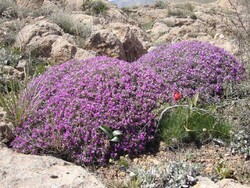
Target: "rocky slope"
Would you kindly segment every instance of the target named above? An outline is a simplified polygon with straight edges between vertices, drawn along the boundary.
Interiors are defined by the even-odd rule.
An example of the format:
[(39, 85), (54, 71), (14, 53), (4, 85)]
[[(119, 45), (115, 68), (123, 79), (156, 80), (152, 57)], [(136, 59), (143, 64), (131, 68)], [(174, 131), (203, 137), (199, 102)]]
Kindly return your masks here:
[[(182, 4), (175, 4), (169, 3), (133, 8), (120, 9), (104, 0), (104, 8), (98, 10), (94, 5), (84, 6), (86, 1), (79, 0), (75, 1), (65, 0), (60, 1), (48, 0), (17, 0), (15, 4), (4, 5), (0, 10), (0, 49), (0, 77), (0, 84), (4, 83), (2, 75), (8, 73), (8, 76), (23, 79), (25, 70), (30, 66), (44, 65), (49, 66), (67, 61), (71, 59), (83, 59), (98, 55), (106, 55), (132, 62), (158, 45), (165, 43), (186, 40), (197, 40), (206, 41), (224, 48), (235, 55), (240, 55), (236, 40), (232, 34), (228, 1), (220, 0), (215, 3), (207, 4), (188, 3)], [(52, 157), (46, 157), (18, 154), (5, 147), (0, 147), (0, 187), (104, 187), (104, 185), (85, 169)], [(0, 142), (7, 144), (12, 140), (12, 125), (6, 122), (6, 115), (0, 107)], [(207, 187), (207, 183), (198, 185), (195, 187)], [(210, 187), (216, 187), (212, 182)], [(240, 186), (230, 184), (234, 187)]]

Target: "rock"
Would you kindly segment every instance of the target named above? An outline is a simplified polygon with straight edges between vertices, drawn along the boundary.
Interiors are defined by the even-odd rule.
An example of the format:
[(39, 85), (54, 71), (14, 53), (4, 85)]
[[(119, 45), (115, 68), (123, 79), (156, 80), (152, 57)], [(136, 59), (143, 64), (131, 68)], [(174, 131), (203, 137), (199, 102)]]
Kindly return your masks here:
[(77, 51), (75, 55), (74, 59), (78, 59), (82, 60), (87, 59), (93, 57), (97, 56), (96, 55), (96, 53), (92, 51), (87, 51), (83, 49), (79, 48), (77, 48)]
[(116, 35), (121, 42), (122, 44), (125, 55), (125, 59), (124, 60), (131, 62), (136, 60), (147, 52), (147, 50), (145, 46), (142, 43), (138, 36), (143, 36), (142, 32), (139, 28), (133, 27), (129, 25), (118, 23), (114, 23), (110, 24), (110, 26), (112, 28), (112, 32)]
[(16, 71), (15, 68), (11, 67), (13, 66), (4, 65), (2, 68), (3, 73), (10, 75), (13, 75), (15, 72)]
[(11, 66), (6, 65), (2, 67), (3, 74), (4, 73), (11, 76), (9, 77), (12, 78), (10, 77), (20, 79), (22, 80), (24, 77), (24, 72), (21, 72)]
[(25, 26), (17, 35), (15, 45), (17, 47), (25, 49), (26, 52), (35, 53), (36, 56), (49, 57), (52, 48), (52, 44), (56, 41), (58, 37), (62, 35), (63, 33), (62, 29), (57, 25), (46, 20), (40, 20), (36, 22), (36, 23)]
[(7, 148), (3, 147), (4, 148), (0, 148), (0, 185), (4, 187), (20, 187), (27, 188), (31, 187), (40, 188), (50, 188), (48, 187), (64, 188), (68, 187), (75, 188), (103, 188), (105, 187), (94, 175), (90, 173), (85, 169), (81, 167), (65, 161), (49, 156), (44, 156), (26, 155), (17, 153)]
[(63, 4), (64, 4), (66, 9), (73, 10), (81, 10), (82, 6), (84, 2), (84, 0), (73, 0), (75, 1), (69, 0), (64, 0)]
[(0, 107), (0, 122), (5, 121), (6, 115), (6, 113), (2, 107)]
[(116, 35), (111, 32), (108, 30), (101, 29), (101, 30), (95, 32), (91, 34), (90, 38), (86, 41), (86, 48), (97, 52), (98, 55), (104, 55), (114, 57), (121, 59), (126, 59), (125, 54), (123, 47), (123, 45)]
[(210, 179), (206, 177), (203, 177), (199, 176), (198, 179), (198, 183), (194, 186), (192, 187), (195, 188), (249, 188), (250, 186), (244, 185), (243, 185), (239, 183), (234, 182), (234, 180), (230, 179), (223, 179), (219, 181), (216, 183), (214, 182)]
[(7, 143), (11, 142), (14, 138), (13, 129), (13, 125), (10, 123), (0, 122), (0, 142), (3, 143)]
[(65, 37), (61, 36), (59, 36), (52, 45), (51, 48), (52, 48), (51, 53), (51, 58), (55, 59), (59, 62), (64, 62), (73, 58), (74, 58), (75, 55), (77, 51), (77, 47), (73, 44), (68, 41)]
[(95, 29), (96, 31), (92, 33), (90, 37), (86, 42), (86, 48), (90, 50), (96, 51), (98, 55), (105, 55), (125, 60), (130, 62), (135, 60), (147, 52), (147, 44), (143, 42), (145, 37), (143, 31), (139, 28), (128, 24), (118, 23), (110, 23), (108, 29), (104, 29), (100, 28), (101, 29)]
[(249, 188), (250, 186), (244, 185), (237, 183), (235, 183), (233, 179), (224, 179), (222, 180), (218, 182), (217, 181), (217, 185), (221, 188)]
[[(57, 25), (48, 21), (43, 19), (41, 20), (37, 19), (33, 21), (37, 21), (35, 23), (27, 25), (23, 28), (21, 30), (17, 35), (15, 45), (17, 47), (25, 48), (26, 47), (34, 47), (38, 48), (38, 45), (40, 48), (38, 49), (44, 49), (48, 46), (44, 46), (45, 41), (46, 41), (51, 44), (56, 40), (56, 36), (61, 35), (63, 34), (63, 30)], [(46, 40), (43, 39), (46, 37), (48, 37), (48, 39)]]
[(169, 32), (170, 29), (169, 26), (168, 26), (165, 24), (161, 22), (156, 22), (153, 26), (152, 30), (151, 28), (151, 33), (153, 36), (153, 38), (158, 38), (162, 35), (168, 32)]
[(19, 60), (19, 61), (16, 67), (15, 67), (18, 71), (23, 72), (25, 71), (28, 65), (28, 64), (27, 60), (21, 59), (23, 60)]
[[(94, 53), (89, 53), (85, 52), (82, 56), (80, 53), (82, 52), (75, 42), (73, 36), (69, 34), (65, 34), (59, 26), (55, 24), (41, 18), (42, 20), (38, 19), (38, 21), (34, 23), (30, 24), (26, 26), (18, 33), (16, 41), (14, 46), (23, 48), (26, 52), (30, 52), (37, 56), (48, 59), (51, 59), (58, 63), (64, 62), (74, 58), (85, 57), (92, 57)], [(21, 70), (21, 65), (17, 67)], [(109, 41), (112, 42), (112, 39)]]
[(216, 184), (210, 179), (206, 177), (200, 177), (199, 175), (197, 184), (192, 187), (195, 188), (221, 188)]
[(17, 0), (16, 3), (18, 6), (23, 7), (36, 8), (40, 6), (42, 6), (42, 5), (44, 1), (45, 0)]

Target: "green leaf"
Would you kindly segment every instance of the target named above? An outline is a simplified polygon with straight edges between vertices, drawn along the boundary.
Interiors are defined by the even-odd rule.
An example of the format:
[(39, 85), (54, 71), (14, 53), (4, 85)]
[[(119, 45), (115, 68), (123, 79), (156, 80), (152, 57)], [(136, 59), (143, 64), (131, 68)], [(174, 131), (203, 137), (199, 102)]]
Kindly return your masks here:
[(199, 93), (196, 93), (193, 98), (193, 104), (195, 108), (197, 106), (197, 102), (199, 98)]
[(116, 131), (113, 131), (113, 135), (115, 136), (119, 136), (122, 135), (122, 132), (118, 130), (114, 130)]
[(100, 129), (107, 134), (110, 139), (111, 139), (115, 136), (112, 134), (112, 131), (109, 127), (105, 126), (99, 126)]
[(187, 99), (189, 108), (192, 109), (193, 105), (192, 99), (188, 98)]
[(113, 142), (120, 142), (120, 138), (116, 136), (117, 137), (115, 137), (112, 139), (110, 140)]

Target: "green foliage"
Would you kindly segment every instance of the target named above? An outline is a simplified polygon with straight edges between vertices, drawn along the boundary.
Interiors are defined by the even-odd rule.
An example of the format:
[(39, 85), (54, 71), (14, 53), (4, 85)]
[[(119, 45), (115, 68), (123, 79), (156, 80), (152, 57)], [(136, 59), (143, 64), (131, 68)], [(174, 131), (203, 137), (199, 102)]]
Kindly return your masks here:
[(153, 29), (152, 28), (154, 24), (154, 21), (152, 20), (147, 20), (147, 21), (139, 23), (140, 27), (141, 28), (145, 31), (149, 29)]
[(181, 105), (171, 106), (166, 108), (161, 115), (159, 122), (159, 131), (158, 131), (160, 138), (167, 144), (173, 144), (173, 142), (183, 143), (187, 143), (194, 142), (198, 144), (208, 141), (214, 138), (218, 138), (227, 139), (230, 137), (230, 130), (231, 128), (229, 124), (215, 115), (214, 112), (214, 107), (210, 107), (210, 109), (197, 108), (198, 94), (196, 94), (193, 99), (188, 99), (188, 105)]
[(7, 25), (9, 26), (5, 28), (7, 29), (6, 32), (5, 31), (4, 36), (1, 42), (3, 46), (9, 46), (13, 45), (16, 39), (16, 36), (19, 31), (23, 28), (25, 24), (24, 21), (20, 20), (16, 20), (14, 21)]
[(243, 154), (247, 160), (248, 157), (249, 159), (250, 157), (250, 132), (247, 128), (246, 130), (243, 129), (236, 132), (232, 134), (230, 145), (232, 154)]
[(167, 8), (166, 7), (166, 3), (165, 2), (161, 0), (157, 0), (155, 3), (155, 7), (161, 9)]
[(0, 69), (1, 67), (1, 66), (6, 65), (14, 66), (17, 65), (18, 61), (21, 59), (23, 54), (22, 53), (19, 48), (14, 48), (6, 47), (2, 46), (0, 50)]
[(129, 167), (129, 159), (125, 156), (124, 158), (122, 155), (118, 161), (118, 165), (123, 168), (128, 169)]
[(19, 92), (22, 87), (23, 87), (19, 81), (15, 79), (8, 81), (7, 85), (3, 88), (0, 89), (5, 91), (4, 92), (0, 92), (0, 106), (2, 106), (7, 113), (7, 120), (11, 122), (15, 126), (20, 126), (22, 123), (22, 119), (24, 111), (22, 110), (24, 110), (22, 106), (20, 106), (18, 101), (19, 99)]
[(64, 31), (65, 32), (70, 34), (75, 35), (77, 41), (80, 42), (81, 42), (81, 45), (84, 46), (84, 44), (82, 44), (82, 40), (84, 40), (90, 35), (92, 31), (91, 26), (88, 25), (79, 21), (73, 19), (71, 15), (64, 12), (55, 12), (57, 13), (53, 13), (50, 17), (51, 21), (52, 21), (62, 28)]
[(186, 18), (187, 16), (186, 12), (182, 10), (176, 9), (168, 9), (168, 16), (174, 16), (180, 18)]
[(103, 14), (105, 14), (109, 8), (107, 4), (101, 0), (85, 0), (83, 4), (82, 9), (86, 11), (90, 14), (98, 15)]
[(17, 10), (18, 8), (13, 0), (1, 0), (0, 3), (0, 17), (15, 18), (19, 17), (18, 16), (18, 10)]
[(130, 179), (132, 182), (136, 182), (136, 184), (138, 188), (143, 187), (153, 188), (154, 187), (166, 187), (170, 188), (183, 187), (188, 187), (193, 185), (197, 182), (196, 175), (197, 177), (200, 173), (200, 165), (194, 164), (190, 165), (185, 162), (181, 161), (169, 161), (169, 162), (161, 164), (162, 165), (156, 165), (148, 167), (145, 167), (137, 166), (130, 169), (131, 173), (130, 174)]
[(193, 19), (197, 19), (197, 18), (194, 13), (194, 9), (193, 5), (189, 3), (184, 3), (186, 4), (182, 4), (175, 6), (177, 7), (172, 8), (168, 8), (168, 12), (167, 10), (168, 16), (174, 16), (180, 18), (184, 18), (189, 17)]
[(32, 65), (31, 69), (32, 69), (31, 71), (32, 75), (37, 76), (43, 73), (48, 69), (46, 68), (50, 66), (50, 62), (38, 59), (34, 59), (32, 62)]
[(118, 130), (111, 131), (113, 130), (106, 126), (99, 126), (100, 129), (106, 134), (107, 134), (111, 142), (120, 142), (120, 139), (122, 135), (122, 132)]
[(233, 176), (233, 171), (229, 168), (227, 166), (224, 161), (220, 161), (216, 167), (215, 170), (220, 179), (228, 178), (232, 178)]

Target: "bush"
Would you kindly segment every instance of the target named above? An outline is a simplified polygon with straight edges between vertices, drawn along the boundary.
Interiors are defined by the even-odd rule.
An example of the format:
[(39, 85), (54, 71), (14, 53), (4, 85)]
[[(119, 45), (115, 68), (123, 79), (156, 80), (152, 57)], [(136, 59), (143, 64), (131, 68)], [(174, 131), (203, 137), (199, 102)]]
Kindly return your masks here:
[[(77, 61), (73, 60), (51, 68), (46, 72), (35, 79), (28, 85), (28, 89), (23, 92), (19, 102), (21, 104), (26, 103), (30, 100), (30, 108), (32, 112), (25, 120), (23, 125), (16, 128), (15, 132), (16, 136), (12, 144), (13, 148), (19, 152), (35, 154), (49, 154), (73, 161), (79, 164), (105, 164), (111, 158), (116, 158), (121, 155), (128, 154), (131, 156), (145, 151), (147, 144), (153, 141), (156, 127), (152, 110), (157, 107), (158, 101), (164, 101), (165, 91), (164, 81), (150, 68), (145, 66), (129, 64), (129, 63), (115, 59), (103, 57), (97, 57), (82, 61)], [(104, 125), (113, 131), (118, 130), (122, 132), (119, 142), (112, 142), (110, 138), (103, 129)]]
[(82, 8), (82, 9), (87, 11), (87, 13), (96, 15), (105, 14), (108, 10), (109, 8), (107, 4), (101, 0), (85, 0), (83, 5)]
[(230, 135), (231, 126), (221, 119), (215, 116), (211, 111), (203, 109), (186, 107), (187, 106), (171, 106), (177, 108), (170, 109), (168, 115), (161, 121), (159, 134), (161, 139), (167, 144), (172, 144), (177, 141), (176, 145), (178, 143), (180, 144), (193, 142), (198, 145), (203, 144), (210, 141), (214, 138), (229, 139)]
[(1, 0), (0, 3), (0, 17), (15, 18), (19, 17), (18, 16), (18, 10), (17, 10), (18, 8), (13, 0)]
[[(173, 91), (178, 91), (185, 97), (191, 97), (196, 93), (200, 93), (200, 99), (204, 101), (209, 102), (220, 99), (229, 85), (233, 86), (240, 81), (246, 79), (247, 75), (243, 66), (235, 57), (227, 52), (223, 49), (204, 42), (194, 41), (184, 41), (174, 44), (169, 44), (161, 46), (141, 57), (136, 63), (148, 64), (164, 77), (166, 85)], [(171, 98), (172, 93), (169, 93), (169, 98)]]
[(50, 17), (51, 22), (52, 21), (62, 28), (64, 32), (74, 35), (76, 35), (85, 39), (91, 34), (91, 28), (90, 26), (83, 23), (79, 21), (73, 19), (71, 15), (61, 11), (62, 12), (58, 11), (60, 12), (53, 13)]

